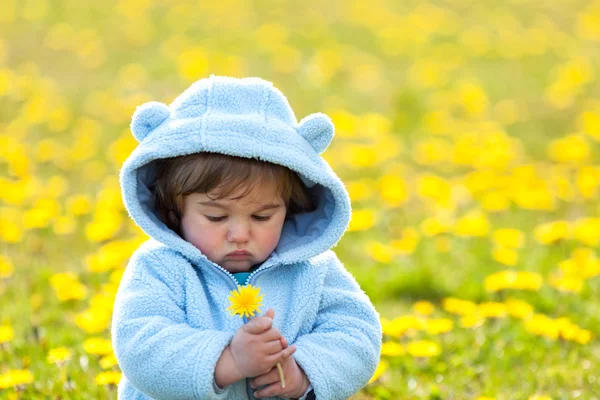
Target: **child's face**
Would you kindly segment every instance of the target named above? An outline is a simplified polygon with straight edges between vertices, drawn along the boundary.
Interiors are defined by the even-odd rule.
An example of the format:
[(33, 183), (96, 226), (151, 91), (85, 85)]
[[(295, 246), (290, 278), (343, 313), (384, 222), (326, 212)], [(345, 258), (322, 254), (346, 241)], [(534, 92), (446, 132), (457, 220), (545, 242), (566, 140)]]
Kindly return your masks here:
[[(196, 193), (185, 196), (184, 200), (181, 230), (183, 238), (194, 245), (210, 260), (232, 273), (247, 271), (254, 265), (262, 262), (267, 259), (278, 243), (286, 214), (286, 209), (283, 201), (277, 195), (276, 186), (274, 182), (256, 185), (252, 191), (244, 197), (236, 200), (225, 199), (211, 200), (217, 197), (215, 193), (209, 192), (210, 197), (202, 193)], [(232, 255), (233, 251), (245, 251), (251, 254), (243, 255)], [(235, 198), (239, 193), (233, 193), (230, 198)]]

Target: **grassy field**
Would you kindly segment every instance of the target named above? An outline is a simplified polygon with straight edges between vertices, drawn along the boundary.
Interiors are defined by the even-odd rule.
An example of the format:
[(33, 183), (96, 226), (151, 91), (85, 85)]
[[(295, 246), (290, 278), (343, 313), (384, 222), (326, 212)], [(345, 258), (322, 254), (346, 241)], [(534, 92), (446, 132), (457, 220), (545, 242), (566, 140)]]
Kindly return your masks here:
[(335, 251), (377, 306), (385, 332), (381, 363), (371, 382), (354, 399), (600, 399), (600, 308), (597, 300), (600, 293), (600, 159), (600, 0), (475, 2), (467, 0), (403, 1), (230, 1), (211, 2), (130, 0), (96, 2), (31, 0), (2, 0), (0, 15), (0, 382), (0, 399), (115, 399), (120, 373), (109, 342), (113, 298), (130, 253), (147, 238), (133, 225), (122, 205), (118, 181), (119, 166), (136, 145), (128, 127), (135, 106), (151, 100), (169, 103), (194, 81), (209, 75), (258, 76), (270, 80), (287, 95), (298, 119), (317, 110), (329, 114), (336, 127), (336, 137), (324, 156), (346, 184), (353, 200), (353, 220)]

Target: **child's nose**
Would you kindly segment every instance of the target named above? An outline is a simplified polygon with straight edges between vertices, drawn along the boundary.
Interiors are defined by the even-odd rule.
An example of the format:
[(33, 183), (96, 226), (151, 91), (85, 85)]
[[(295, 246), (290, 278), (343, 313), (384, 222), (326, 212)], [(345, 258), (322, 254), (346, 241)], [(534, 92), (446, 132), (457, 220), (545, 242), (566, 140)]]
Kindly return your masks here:
[(228, 240), (231, 242), (244, 242), (248, 241), (250, 233), (248, 224), (240, 223), (231, 226), (228, 233)]

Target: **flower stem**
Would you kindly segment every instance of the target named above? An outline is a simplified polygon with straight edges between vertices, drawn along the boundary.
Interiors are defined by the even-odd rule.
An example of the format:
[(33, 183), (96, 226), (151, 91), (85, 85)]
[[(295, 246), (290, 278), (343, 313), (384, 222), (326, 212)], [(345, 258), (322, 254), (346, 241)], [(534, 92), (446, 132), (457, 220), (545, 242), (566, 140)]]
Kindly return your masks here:
[(276, 365), (278, 370), (281, 382), (281, 387), (284, 388), (285, 388), (285, 381), (284, 377), (283, 370), (280, 363), (278, 361), (277, 365)]

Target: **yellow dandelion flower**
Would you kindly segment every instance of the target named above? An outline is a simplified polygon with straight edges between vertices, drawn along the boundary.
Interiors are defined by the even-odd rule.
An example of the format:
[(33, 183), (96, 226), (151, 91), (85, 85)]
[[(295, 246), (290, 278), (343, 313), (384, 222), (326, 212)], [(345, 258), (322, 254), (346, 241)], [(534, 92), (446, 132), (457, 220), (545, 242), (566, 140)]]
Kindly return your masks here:
[(385, 356), (395, 357), (406, 353), (404, 346), (396, 342), (383, 342), (381, 350), (381, 354)]
[(115, 355), (114, 354), (111, 354), (104, 356), (100, 359), (99, 363), (102, 369), (108, 369), (118, 365), (118, 362)]
[(583, 288), (584, 281), (581, 278), (557, 275), (553, 275), (550, 279), (550, 283), (553, 287), (562, 292), (573, 293), (580, 293)]
[(505, 304), (497, 302), (484, 302), (478, 305), (478, 314), (483, 317), (488, 318), (501, 318), (506, 317), (507, 313), (507, 308)]
[(593, 336), (592, 332), (588, 330), (582, 329), (580, 329), (575, 336), (574, 340), (581, 344), (586, 344), (590, 342)]
[(11, 387), (23, 385), (32, 383), (34, 379), (32, 373), (28, 370), (9, 370), (3, 374), (0, 374), (0, 389), (5, 389)]
[(475, 399), (477, 400), (495, 400), (495, 398), (493, 397), (484, 396), (480, 396)]
[(5, 256), (0, 254), (0, 279), (4, 279), (10, 277), (13, 273), (14, 269), (13, 265), (11, 261), (8, 257)]
[(381, 360), (378, 365), (373, 375), (370, 379), (368, 383), (369, 384), (375, 381), (387, 370), (389, 365), (385, 360)]
[(442, 352), (438, 344), (434, 342), (425, 340), (419, 340), (408, 343), (407, 347), (407, 351), (411, 356), (419, 358), (425, 358), (437, 356)]
[(376, 224), (377, 218), (376, 212), (372, 209), (362, 209), (353, 211), (351, 220), (348, 229), (349, 232), (367, 230), (371, 228)]
[(95, 379), (96, 384), (99, 385), (117, 385), (120, 381), (122, 376), (121, 372), (115, 371), (105, 371), (107, 372), (102, 372), (97, 375)]
[(226, 309), (233, 315), (237, 315), (244, 316), (249, 318), (254, 316), (256, 314), (261, 312), (259, 308), (262, 304), (262, 299), (265, 295), (259, 295), (260, 288), (249, 285), (244, 286), (238, 286), (237, 290), (233, 290), (228, 298), (231, 305)]
[(553, 340), (557, 339), (559, 335), (559, 324), (555, 323), (557, 322), (543, 314), (534, 314), (529, 318), (524, 321), (526, 331), (538, 336), (543, 336)]
[(449, 232), (451, 225), (440, 219), (435, 217), (429, 217), (422, 221), (420, 225), (420, 228), (424, 235), (430, 237)]
[(582, 244), (594, 247), (598, 246), (600, 243), (600, 218), (583, 218), (576, 221), (574, 225), (574, 238), (582, 243)]
[(585, 199), (592, 199), (597, 197), (598, 191), (600, 184), (600, 168), (596, 166), (587, 165), (578, 169), (575, 181), (577, 188), (581, 194)]
[(584, 137), (580, 135), (571, 135), (552, 141), (548, 146), (548, 154), (552, 160), (564, 163), (568, 163), (572, 162), (574, 163), (586, 161), (590, 155), (590, 147)]
[(435, 319), (427, 320), (427, 324), (426, 331), (431, 335), (435, 335), (450, 332), (453, 328), (453, 321), (449, 319), (445, 318), (439, 318)]
[(402, 238), (394, 240), (390, 243), (393, 249), (402, 255), (408, 255), (413, 254), (418, 244), (420, 239), (420, 235), (413, 227), (408, 227), (402, 230)]
[(442, 306), (444, 310), (452, 314), (463, 315), (469, 315), (475, 313), (477, 310), (477, 305), (471, 301), (454, 298), (445, 298), (443, 301)]
[(0, 325), (0, 344), (9, 342), (9, 341), (13, 340), (14, 336), (14, 332), (13, 328), (9, 325)]
[(58, 364), (63, 363), (71, 359), (72, 355), (72, 350), (64, 347), (57, 347), (59, 348), (50, 349), (47, 356), (47, 363), (54, 363)]
[(497, 247), (492, 250), (492, 256), (495, 260), (504, 265), (511, 266), (515, 266), (518, 261), (518, 253), (514, 249), (505, 247)]
[(490, 292), (494, 292), (506, 289), (529, 290), (537, 291), (542, 287), (543, 279), (540, 274), (534, 272), (526, 271), (504, 270), (490, 275), (484, 280), (485, 289)]
[(537, 241), (541, 244), (551, 244), (556, 242), (560, 240), (568, 239), (570, 236), (570, 226), (568, 221), (555, 221), (551, 222), (545, 223), (536, 227), (534, 231), (534, 236)]
[(415, 316), (411, 315), (406, 315), (398, 317), (391, 321), (382, 319), (382, 329), (384, 334), (390, 336), (399, 338), (400, 337), (411, 331), (417, 331), (425, 329), (426, 325), (424, 320)]
[(112, 354), (113, 352), (112, 348), (112, 344), (110, 340), (99, 337), (95, 337), (87, 339), (83, 342), (83, 347), (86, 352), (90, 354), (97, 355), (103, 355)]
[(528, 400), (551, 400), (553, 399), (549, 396), (543, 395), (532, 395), (528, 397)]
[(525, 240), (525, 236), (523, 232), (517, 229), (507, 228), (503, 229), (499, 229), (495, 230), (492, 236), (493, 241), (499, 246), (501, 246), (513, 249), (516, 248), (522, 248)]
[(97, 334), (102, 332), (106, 330), (110, 324), (111, 318), (111, 310), (104, 310), (96, 308), (88, 308), (75, 316), (75, 324), (81, 329), (87, 333), (92, 334)]
[(524, 319), (534, 314), (534, 309), (531, 305), (524, 301), (515, 299), (507, 299), (505, 302), (507, 309), (508, 313), (513, 317), (520, 319)]
[(458, 220), (455, 226), (455, 232), (458, 236), (471, 237), (480, 237), (487, 236), (488, 232), (489, 232), (490, 224), (486, 216), (483, 212), (479, 211), (471, 211)]
[(394, 250), (392, 247), (380, 242), (374, 241), (368, 241), (365, 245), (365, 250), (368, 255), (374, 260), (381, 263), (388, 263), (392, 261), (394, 254)]
[(413, 309), (416, 313), (424, 316), (428, 316), (432, 314), (435, 310), (435, 306), (430, 302), (426, 301), (418, 301), (413, 305)]
[(470, 329), (474, 329), (480, 326), (485, 322), (485, 318), (477, 314), (468, 314), (470, 315), (465, 315), (460, 318), (460, 325), (464, 328)]

